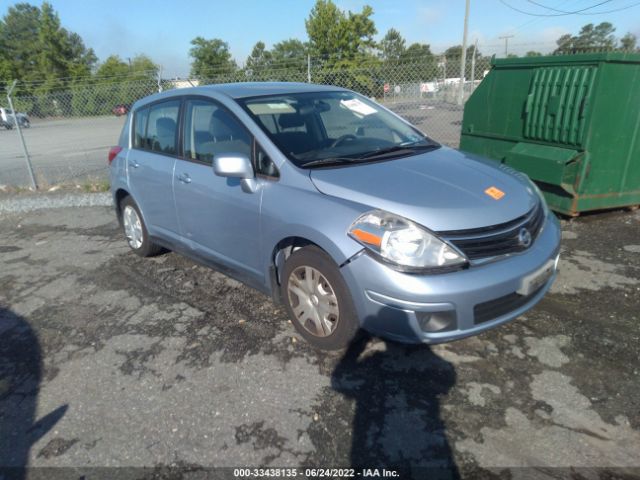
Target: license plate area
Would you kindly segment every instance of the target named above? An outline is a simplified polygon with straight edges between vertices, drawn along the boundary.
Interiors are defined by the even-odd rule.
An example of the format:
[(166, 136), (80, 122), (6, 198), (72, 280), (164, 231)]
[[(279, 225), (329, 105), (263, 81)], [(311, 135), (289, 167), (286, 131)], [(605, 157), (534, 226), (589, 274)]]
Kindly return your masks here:
[(536, 291), (545, 284), (554, 273), (556, 263), (555, 259), (551, 259), (536, 271), (522, 278), (520, 288), (515, 292), (520, 295), (527, 296)]

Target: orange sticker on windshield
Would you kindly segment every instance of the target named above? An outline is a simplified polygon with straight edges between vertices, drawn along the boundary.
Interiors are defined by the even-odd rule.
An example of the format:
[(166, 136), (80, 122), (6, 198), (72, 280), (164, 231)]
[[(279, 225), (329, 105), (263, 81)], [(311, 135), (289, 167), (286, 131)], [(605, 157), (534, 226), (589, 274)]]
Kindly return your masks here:
[(496, 187), (492, 186), (488, 188), (483, 192), (492, 198), (496, 200), (500, 200), (503, 196), (504, 197), (505, 193)]

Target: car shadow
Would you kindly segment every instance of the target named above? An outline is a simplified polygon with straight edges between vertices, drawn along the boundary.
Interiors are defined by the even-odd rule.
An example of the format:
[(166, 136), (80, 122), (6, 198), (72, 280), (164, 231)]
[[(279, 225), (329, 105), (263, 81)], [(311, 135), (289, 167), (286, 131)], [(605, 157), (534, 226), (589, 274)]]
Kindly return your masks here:
[(438, 356), (427, 345), (405, 345), (373, 338), (364, 333), (352, 342), (334, 369), (331, 377), (333, 389), (356, 402), (352, 426), (350, 464), (358, 473), (365, 469), (379, 469), (380, 476), (384, 476), (381, 469), (394, 470), (403, 478), (455, 479), (460, 478), (446, 434), (446, 427), (441, 416), (440, 401), (455, 384), (456, 374), (453, 365)]
[(69, 405), (62, 405), (36, 421), (38, 395), (42, 376), (42, 357), (40, 344), (37, 335), (27, 321), (10, 310), (0, 306), (0, 479), (26, 479), (31, 447), (54, 427), (67, 411)]

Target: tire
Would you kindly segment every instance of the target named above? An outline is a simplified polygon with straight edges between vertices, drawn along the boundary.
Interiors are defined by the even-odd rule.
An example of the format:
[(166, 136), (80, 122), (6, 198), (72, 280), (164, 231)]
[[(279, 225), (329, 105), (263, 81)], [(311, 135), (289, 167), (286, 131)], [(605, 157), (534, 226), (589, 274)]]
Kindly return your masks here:
[(24, 120), (21, 125), (22, 127), (27, 129), (30, 128), (30, 122), (28, 120)]
[(151, 242), (145, 223), (138, 207), (131, 197), (127, 196), (120, 202), (121, 224), (128, 243), (133, 252), (142, 257), (156, 256), (164, 250), (157, 244)]
[[(286, 261), (283, 271), (283, 301), (294, 327), (306, 341), (316, 348), (327, 350), (345, 349), (354, 338), (359, 328), (359, 323), (349, 290), (335, 262), (320, 248), (313, 246), (308, 246), (295, 251)], [(308, 277), (312, 280), (307, 282)]]

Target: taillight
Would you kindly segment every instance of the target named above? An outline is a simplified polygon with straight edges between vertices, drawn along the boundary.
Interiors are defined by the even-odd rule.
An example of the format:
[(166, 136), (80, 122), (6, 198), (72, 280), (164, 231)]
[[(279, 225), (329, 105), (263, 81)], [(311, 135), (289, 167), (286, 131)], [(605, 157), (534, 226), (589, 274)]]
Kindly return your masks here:
[(118, 154), (122, 151), (122, 147), (118, 146), (114, 146), (109, 150), (108, 159), (108, 163), (110, 166), (112, 162)]

